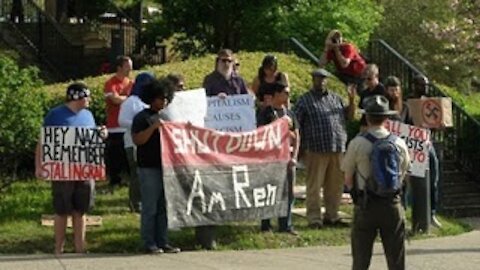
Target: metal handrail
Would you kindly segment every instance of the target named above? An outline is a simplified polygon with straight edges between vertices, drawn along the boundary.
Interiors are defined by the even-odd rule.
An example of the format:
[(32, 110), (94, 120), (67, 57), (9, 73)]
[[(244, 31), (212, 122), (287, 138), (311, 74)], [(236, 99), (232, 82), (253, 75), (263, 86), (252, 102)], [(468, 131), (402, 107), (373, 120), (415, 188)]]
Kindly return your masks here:
[[(480, 136), (480, 122), (469, 114), (454, 101), (452, 101), (452, 106), (453, 128), (442, 130), (436, 130), (433, 134), (433, 139), (438, 142), (442, 143), (444, 147), (444, 154), (445, 158), (457, 162), (463, 170), (471, 176), (470, 178), (480, 183), (480, 157), (477, 152), (480, 152), (480, 146), (477, 141)], [(416, 75), (425, 75), (422, 71), (411, 63), (383, 40), (379, 39), (371, 41), (368, 49), (369, 57), (379, 66), (380, 74), (380, 78), (384, 78), (389, 75), (394, 75), (400, 78), (404, 86), (406, 96), (413, 84), (413, 80)], [(436, 96), (449, 97), (439, 87), (431, 82), (429, 91), (432, 96)]]
[(290, 37), (289, 40), (294, 46), (297, 49), (311, 61), (315, 66), (318, 65), (319, 60), (320, 59), (316, 56), (307, 48), (299, 41), (294, 37)]
[(74, 45), (62, 31), (53, 18), (47, 14), (32, 0), (22, 0), (22, 19), (12, 18), (9, 12), (13, 6), (13, 1), (1, 1), (0, 17), (6, 20), (14, 29), (20, 33), (22, 37), (37, 55), (42, 63), (52, 66), (62, 74), (62, 80), (74, 78), (82, 77), (83, 73), (83, 45)]

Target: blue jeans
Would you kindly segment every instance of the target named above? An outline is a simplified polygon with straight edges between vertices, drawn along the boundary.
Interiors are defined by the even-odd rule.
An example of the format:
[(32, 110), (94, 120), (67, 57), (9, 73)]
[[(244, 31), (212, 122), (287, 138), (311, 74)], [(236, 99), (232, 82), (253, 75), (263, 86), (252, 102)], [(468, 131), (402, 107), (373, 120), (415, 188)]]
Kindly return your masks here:
[(137, 170), (140, 182), (141, 198), (142, 207), (141, 212), (141, 235), (145, 249), (161, 248), (167, 245), (168, 240), (167, 237), (167, 231), (168, 227), (167, 222), (166, 205), (163, 182), (163, 174), (161, 168), (139, 168)]
[[(293, 189), (295, 183), (296, 171), (296, 167), (292, 165), (292, 168), (287, 169), (288, 192), (288, 201), (287, 216), (278, 218), (278, 224), (279, 228), (277, 229), (281, 232), (284, 232), (293, 230), (292, 217), (292, 210), (294, 202), (294, 198)], [(271, 229), (270, 219), (265, 219), (261, 221), (261, 230), (264, 231)]]

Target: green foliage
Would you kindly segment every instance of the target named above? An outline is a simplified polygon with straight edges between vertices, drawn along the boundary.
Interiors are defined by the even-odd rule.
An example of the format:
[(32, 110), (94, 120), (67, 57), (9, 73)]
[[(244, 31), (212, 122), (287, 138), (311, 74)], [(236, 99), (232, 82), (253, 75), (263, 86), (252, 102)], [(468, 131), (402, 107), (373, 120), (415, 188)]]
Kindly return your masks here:
[(407, 0), (403, 1), (383, 0), (382, 4), (385, 10), (385, 16), (377, 31), (376, 36), (385, 40), (422, 69), (432, 78), (436, 80), (458, 88), (461, 92), (466, 93), (470, 91), (470, 84), (473, 78), (480, 76), (480, 71), (475, 68), (480, 62), (480, 55), (478, 51), (480, 40), (480, 32), (478, 32), (478, 23), (474, 24), (480, 16), (480, 2), (467, 0)]
[(224, 1), (220, 0), (208, 1), (180, 0), (157, 0), (163, 7), (163, 17), (156, 23), (152, 24), (151, 34), (157, 34), (166, 39), (174, 36), (176, 40), (176, 49), (184, 53), (184, 57), (216, 51), (221, 48), (230, 48), (234, 50), (276, 50), (284, 39), (295, 36), (309, 48), (316, 48), (323, 47), (325, 37), (330, 30), (336, 28), (344, 31), (346, 37), (361, 46), (365, 45), (370, 35), (381, 17), (381, 8), (371, 0), (346, 1), (300, 0), (265, 0), (261, 1), (249, 0), (242, 0)]
[[(215, 55), (210, 54), (205, 56), (192, 58), (186, 61), (169, 63), (158, 66), (148, 67), (145, 69), (152, 72), (158, 77), (165, 76), (170, 73), (179, 73), (184, 75), (187, 89), (201, 88), (204, 77), (214, 69)], [(278, 59), (279, 66), (279, 70), (288, 74), (291, 87), (291, 98), (293, 104), (298, 98), (298, 97), (311, 87), (311, 78), (310, 73), (314, 68), (308, 61), (297, 56), (274, 52)], [(97, 77), (90, 77), (83, 80), (92, 92), (92, 97), (90, 109), (93, 113), (98, 124), (105, 123), (105, 105), (103, 91), (104, 84), (111, 74)], [(258, 69), (266, 52), (239, 52), (236, 56), (240, 62), (240, 75), (250, 84), (258, 73)], [(64, 96), (64, 91), (69, 83), (60, 83), (46, 86), (42, 89), (49, 95), (48, 101), (51, 106), (62, 103)], [(330, 79), (328, 87), (346, 97), (346, 92), (342, 83), (334, 79)], [(133, 77), (139, 72), (135, 72)]]
[(38, 70), (31, 68), (20, 69), (11, 59), (0, 56), (0, 115), (4, 116), (0, 122), (0, 169), (3, 173), (15, 176), (19, 166), (28, 161), (29, 157), (33, 157), (33, 149), (37, 141), (44, 111), (44, 96), (40, 89), (42, 83), (38, 76)]
[[(215, 55), (207, 55), (203, 57), (193, 58), (187, 61), (178, 62), (174, 62), (158, 66), (148, 67), (146, 69), (154, 73), (157, 77), (164, 76), (170, 73), (179, 73), (185, 76), (187, 90), (201, 87), (204, 77), (214, 69)], [(292, 87), (292, 96), (294, 101), (302, 93), (310, 87), (311, 83), (310, 72), (314, 67), (307, 61), (298, 57), (281, 53), (274, 53), (278, 57), (279, 67), (280, 70), (287, 73)], [(92, 98), (90, 108), (94, 115), (98, 124), (105, 122), (105, 106), (103, 91), (104, 84), (111, 74), (97, 77), (91, 77), (83, 79), (86, 84), (92, 91)], [(266, 53), (260, 52), (253, 53), (247, 52), (241, 52), (236, 55), (241, 64), (240, 68), (240, 72), (242, 76), (248, 83), (252, 82), (257, 73), (262, 60)], [(62, 103), (66, 87), (70, 83), (59, 83), (46, 86), (42, 90), (48, 94), (48, 105), (53, 106)], [(330, 85), (335, 89), (342, 92), (343, 86), (337, 81), (332, 81)], [(138, 73), (135, 72), (132, 77)]]

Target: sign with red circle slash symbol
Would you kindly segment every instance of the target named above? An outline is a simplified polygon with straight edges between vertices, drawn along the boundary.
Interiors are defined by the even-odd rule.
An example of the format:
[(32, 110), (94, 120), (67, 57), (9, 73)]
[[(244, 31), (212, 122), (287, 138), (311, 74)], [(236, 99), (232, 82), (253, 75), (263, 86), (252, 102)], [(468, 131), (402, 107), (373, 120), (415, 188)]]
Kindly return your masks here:
[(441, 125), (443, 118), (443, 113), (441, 103), (435, 100), (426, 100), (422, 105), (422, 114), (424, 122), (425, 123), (429, 126), (437, 126)]

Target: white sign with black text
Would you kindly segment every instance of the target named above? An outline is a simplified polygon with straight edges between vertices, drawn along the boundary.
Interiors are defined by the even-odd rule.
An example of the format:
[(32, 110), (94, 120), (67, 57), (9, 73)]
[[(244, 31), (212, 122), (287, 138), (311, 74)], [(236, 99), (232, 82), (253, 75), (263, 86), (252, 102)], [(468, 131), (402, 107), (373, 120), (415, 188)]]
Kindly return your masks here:
[(410, 125), (405, 124), (397, 121), (387, 121), (385, 127), (392, 133), (398, 136), (404, 140), (408, 148), (411, 161), (410, 175), (418, 177), (424, 178), (426, 171), (429, 166), (429, 147), (431, 147), (430, 136), (430, 130)]
[(227, 132), (241, 132), (250, 131), (256, 129), (256, 119), (254, 105), (255, 105), (253, 96), (248, 94), (243, 95), (235, 95), (223, 97), (211, 97), (207, 98), (207, 116), (205, 120), (205, 127), (214, 129), (218, 131)]

